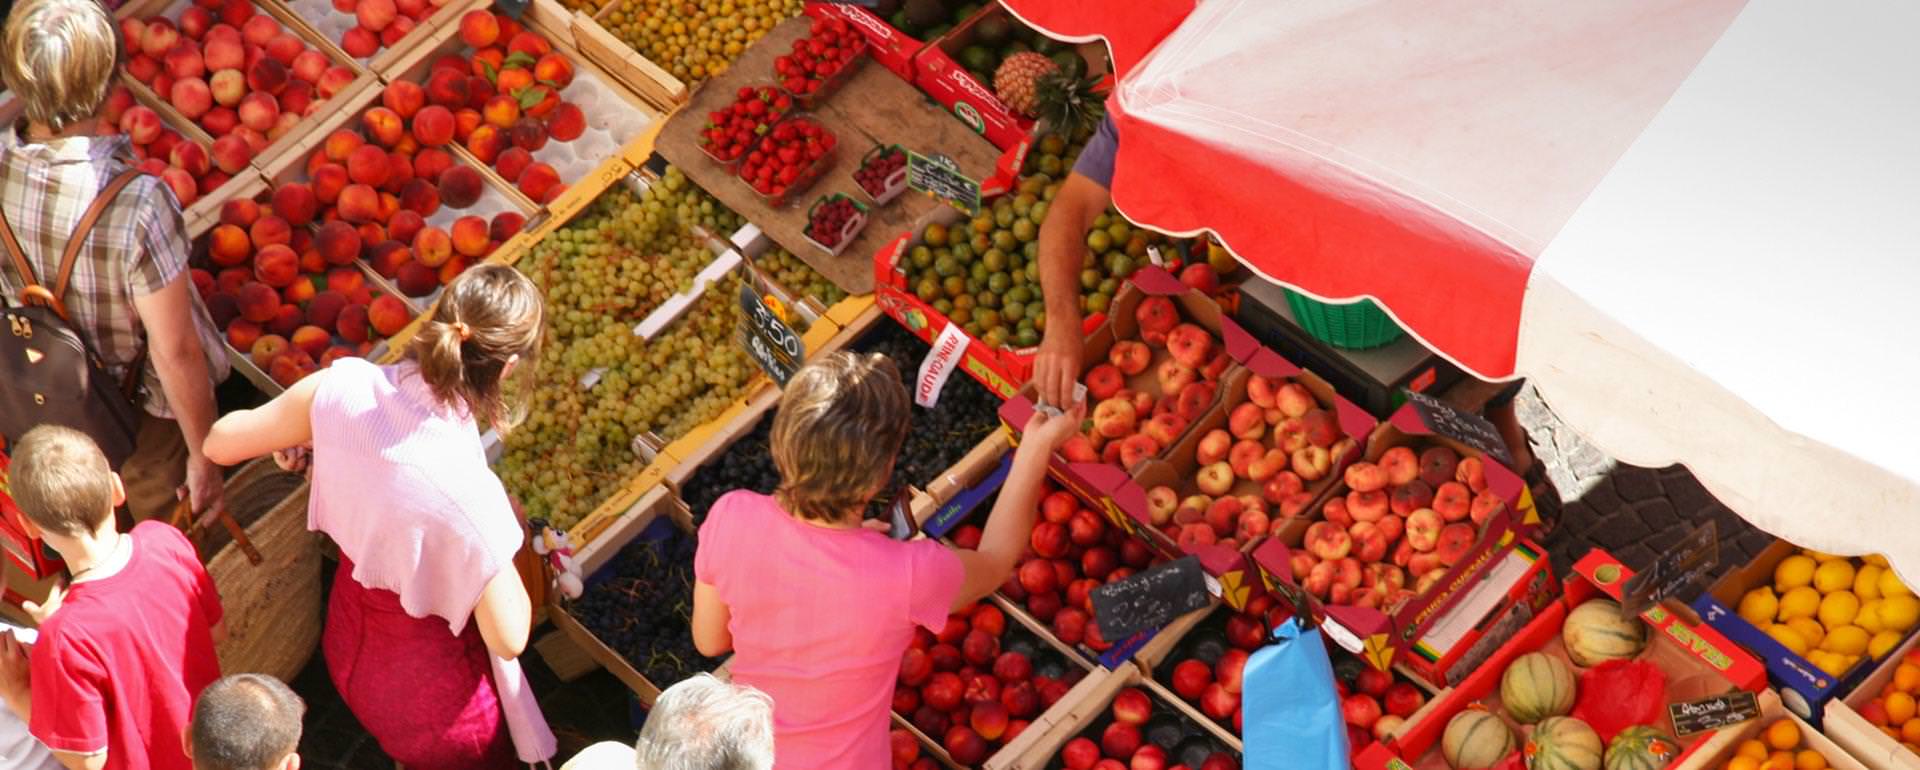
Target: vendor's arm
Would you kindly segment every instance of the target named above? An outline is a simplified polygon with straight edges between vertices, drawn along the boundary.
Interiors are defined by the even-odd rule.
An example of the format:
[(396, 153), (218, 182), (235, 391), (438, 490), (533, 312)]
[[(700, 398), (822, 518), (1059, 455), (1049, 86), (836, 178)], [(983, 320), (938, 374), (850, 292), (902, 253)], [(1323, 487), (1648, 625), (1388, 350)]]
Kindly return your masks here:
[(694, 607), (691, 620), (691, 631), (696, 649), (705, 657), (718, 657), (732, 650), (732, 639), (728, 626), (730, 619), (730, 609), (721, 599), (717, 589), (707, 582), (697, 581), (694, 588)]
[(954, 600), (953, 609), (957, 610), (988, 596), (1010, 576), (1017, 561), (1028, 545), (1050, 456), (1058, 445), (1077, 432), (1085, 412), (1083, 403), (1058, 416), (1049, 417), (1037, 410), (1024, 429), (1010, 469), (984, 529), (977, 550), (955, 549), (965, 572), (959, 595)]
[(1070, 403), (1082, 363), (1081, 304), (1080, 275), (1089, 252), (1084, 238), (1093, 221), (1103, 213), (1111, 200), (1107, 188), (1078, 173), (1070, 174), (1050, 205), (1039, 234), (1039, 269), (1045, 309), (1045, 333), (1036, 359), (1033, 379), (1042, 402), (1058, 406)]
[(261, 407), (233, 412), (222, 417), (214, 423), (205, 443), (207, 456), (221, 465), (236, 465), (250, 459), (311, 442), (312, 432), (310, 417), (314, 396), (327, 374), (324, 370), (307, 376)]
[(483, 590), (479, 601), (474, 610), (474, 620), (490, 653), (497, 657), (510, 660), (516, 658), (524, 651), (530, 635), (532, 615), (531, 601), (517, 570), (509, 563), (497, 571)]

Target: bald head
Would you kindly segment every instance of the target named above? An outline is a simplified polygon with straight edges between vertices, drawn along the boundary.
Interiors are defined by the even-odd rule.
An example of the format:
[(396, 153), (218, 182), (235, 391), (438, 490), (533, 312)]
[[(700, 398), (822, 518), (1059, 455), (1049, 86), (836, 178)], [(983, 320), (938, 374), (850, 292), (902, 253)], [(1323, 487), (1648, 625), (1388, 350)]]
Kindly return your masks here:
[(203, 690), (195, 705), (187, 747), (197, 770), (292, 770), (299, 767), (297, 751), (305, 705), (288, 687), (273, 677), (255, 674), (238, 674), (224, 677)]

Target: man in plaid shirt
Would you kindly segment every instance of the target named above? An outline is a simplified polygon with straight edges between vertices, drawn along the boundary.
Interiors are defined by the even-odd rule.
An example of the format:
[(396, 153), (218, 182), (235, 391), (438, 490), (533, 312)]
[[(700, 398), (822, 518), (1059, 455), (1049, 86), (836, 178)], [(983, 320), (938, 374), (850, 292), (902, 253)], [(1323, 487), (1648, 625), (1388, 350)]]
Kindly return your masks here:
[[(229, 368), (220, 338), (193, 287), (187, 264), (190, 249), (179, 205), (169, 187), (154, 176), (140, 176), (105, 211), (80, 254), (64, 300), (76, 329), (87, 338), (115, 381), (123, 381), (145, 350), (140, 374), (142, 418), (133, 455), (119, 471), (125, 480), (128, 508), (138, 520), (167, 514), (184, 486), (197, 515), (216, 510), (223, 494), (221, 468), (204, 457), (200, 447), (216, 415), (213, 391), (216, 376), (224, 380)], [(115, 74), (118, 29), (96, 0), (43, 0), (15, 3), (0, 41), (0, 78), (24, 107), (24, 115), (0, 135), (0, 202), (38, 279), (51, 282), (66, 242), (97, 193), (133, 162), (130, 141), (97, 118)], [(13, 304), (20, 301), (24, 277), (0, 261), (0, 295)]]

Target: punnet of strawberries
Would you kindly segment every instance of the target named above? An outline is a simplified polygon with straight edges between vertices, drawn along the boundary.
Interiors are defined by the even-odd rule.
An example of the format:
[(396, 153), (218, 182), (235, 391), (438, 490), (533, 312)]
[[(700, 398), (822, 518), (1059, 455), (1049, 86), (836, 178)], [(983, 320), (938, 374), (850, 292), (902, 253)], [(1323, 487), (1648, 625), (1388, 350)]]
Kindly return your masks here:
[(724, 109), (708, 113), (706, 125), (701, 133), (700, 146), (709, 156), (724, 162), (731, 162), (746, 154), (756, 141), (765, 134), (793, 108), (793, 96), (783, 90), (772, 86), (742, 86), (736, 93), (736, 99)]
[(833, 132), (817, 121), (806, 117), (792, 117), (778, 123), (767, 133), (762, 142), (746, 155), (738, 175), (762, 195), (781, 202), (789, 191), (797, 191), (815, 176), (821, 162), (836, 145), (837, 140)]
[(857, 56), (865, 50), (865, 38), (842, 18), (822, 18), (813, 20), (808, 37), (794, 40), (791, 52), (775, 58), (774, 69), (784, 88), (794, 94), (804, 97), (813, 95), (835, 76), (851, 65)]

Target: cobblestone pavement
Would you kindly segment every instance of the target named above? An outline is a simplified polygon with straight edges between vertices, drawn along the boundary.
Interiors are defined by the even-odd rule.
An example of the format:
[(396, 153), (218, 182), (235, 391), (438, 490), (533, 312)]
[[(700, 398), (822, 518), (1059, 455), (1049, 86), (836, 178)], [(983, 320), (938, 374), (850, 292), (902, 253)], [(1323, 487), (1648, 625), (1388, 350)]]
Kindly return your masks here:
[[(1533, 386), (1526, 387), (1516, 401), (1516, 413), (1528, 433), (1534, 451), (1559, 495), (1560, 523), (1544, 540), (1557, 575), (1569, 574), (1571, 563), (1593, 547), (1605, 548), (1635, 570), (1646, 566), (1662, 548), (1708, 520), (1716, 521), (1721, 545), (1720, 572), (1745, 563), (1773, 538), (1750, 525), (1715, 499), (1685, 467), (1677, 465), (1656, 469), (1622, 464), (1610, 459), (1559, 420)], [(1689, 601), (1699, 587), (1681, 596)]]

